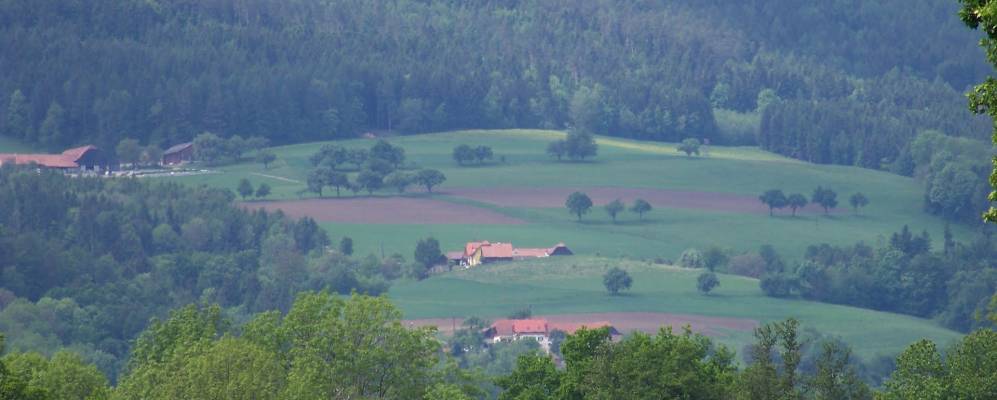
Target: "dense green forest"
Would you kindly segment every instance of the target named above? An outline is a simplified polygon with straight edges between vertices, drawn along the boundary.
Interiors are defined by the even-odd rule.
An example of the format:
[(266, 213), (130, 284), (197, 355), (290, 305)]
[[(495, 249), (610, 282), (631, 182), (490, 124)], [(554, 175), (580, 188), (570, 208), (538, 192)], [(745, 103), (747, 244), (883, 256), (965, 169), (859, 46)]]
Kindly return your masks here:
[(354, 290), (375, 295), (386, 291), (391, 280), (412, 272), (402, 257), (355, 259), (331, 248), (325, 232), (311, 219), (292, 220), (279, 213), (247, 211), (234, 206), (235, 195), (227, 190), (187, 187), (169, 183), (140, 182), (133, 179), (70, 178), (58, 173), (38, 173), (6, 167), (0, 168), (0, 240), (0, 332), (6, 332), (8, 350), (34, 350), (49, 354), (65, 346), (82, 354), (113, 378), (128, 355), (131, 341), (145, 328), (151, 318), (165, 315), (168, 310), (195, 302), (213, 302), (236, 315), (268, 310), (288, 310), (297, 292), (304, 290), (327, 290), (347, 294)]
[(704, 259), (713, 260), (707, 267), (720, 271), (759, 278), (760, 287), (767, 295), (775, 297), (793, 297), (912, 315), (924, 318), (933, 318), (949, 328), (964, 332), (983, 327), (994, 328), (990, 321), (977, 317), (985, 314), (990, 296), (997, 291), (997, 240), (989, 227), (966, 243), (955, 242), (949, 230), (938, 244), (926, 232), (915, 233), (906, 226), (889, 236), (889, 240), (874, 244), (860, 242), (850, 246), (812, 245), (808, 247), (803, 260), (795, 265), (787, 265), (772, 246), (764, 246), (757, 251), (728, 258), (719, 248), (708, 249)]
[(934, 129), (949, 135), (984, 139), (989, 125), (985, 118), (971, 118), (961, 93), (988, 72), (975, 36), (957, 19), (958, 4), (945, 0), (863, 2), (854, 0), (807, 3), (789, 0), (714, 1), (519, 1), (316, 0), (118, 1), (0, 0), (0, 59), (3, 133), (54, 148), (88, 142), (111, 148), (126, 136), (162, 146), (185, 141), (206, 130), (224, 136), (263, 136), (278, 144), (350, 136), (369, 130), (391, 130), (407, 133), (464, 128), (532, 127), (585, 129), (597, 133), (655, 140), (710, 139), (712, 143), (761, 144), (764, 148), (809, 161), (881, 168), (897, 159), (919, 130)]

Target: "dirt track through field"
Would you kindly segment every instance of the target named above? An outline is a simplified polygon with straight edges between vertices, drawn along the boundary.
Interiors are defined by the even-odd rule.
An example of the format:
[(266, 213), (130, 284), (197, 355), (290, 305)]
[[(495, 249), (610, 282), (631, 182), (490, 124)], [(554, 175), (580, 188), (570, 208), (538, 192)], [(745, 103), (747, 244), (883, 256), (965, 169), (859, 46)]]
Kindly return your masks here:
[[(533, 319), (545, 319), (549, 322), (580, 324), (607, 321), (623, 334), (636, 331), (654, 334), (662, 327), (670, 326), (676, 332), (680, 332), (687, 324), (695, 332), (710, 336), (722, 335), (724, 331), (750, 331), (758, 326), (758, 322), (750, 319), (738, 318), (708, 317), (704, 316), (645, 312), (622, 312), (614, 313), (564, 314), (534, 316)], [(404, 324), (411, 327), (428, 326), (437, 326), (440, 332), (446, 334), (452, 334), (454, 327), (461, 329), (462, 318), (438, 318), (430, 319), (405, 320)]]
[[(629, 203), (638, 198), (644, 199), (657, 208), (682, 208), (712, 211), (748, 213), (768, 213), (768, 208), (759, 201), (757, 197), (725, 193), (667, 190), (657, 189), (602, 187), (574, 188), (562, 188), (542, 187), (530, 188), (521, 187), (517, 188), (448, 188), (445, 194), (504, 207), (524, 207), (547, 208), (563, 207), (567, 196), (576, 190), (586, 193), (597, 207), (618, 199)], [(822, 213), (823, 209), (815, 205), (808, 205), (805, 209), (801, 209), (797, 213)], [(777, 212), (781, 214), (790, 214), (788, 208)]]
[(375, 224), (463, 224), (467, 223), (486, 224), (523, 224), (523, 221), (486, 209), (426, 198), (397, 197), (387, 198), (335, 198), (243, 203), (242, 206), (248, 209), (262, 208), (269, 211), (281, 210), (291, 217), (299, 218), (307, 216), (321, 222), (364, 223)]

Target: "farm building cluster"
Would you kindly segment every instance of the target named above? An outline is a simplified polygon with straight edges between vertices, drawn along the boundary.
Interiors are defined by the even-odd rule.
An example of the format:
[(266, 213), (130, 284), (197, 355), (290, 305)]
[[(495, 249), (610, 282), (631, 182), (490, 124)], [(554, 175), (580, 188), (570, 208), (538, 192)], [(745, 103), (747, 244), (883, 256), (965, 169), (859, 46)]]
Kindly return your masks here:
[(586, 323), (554, 323), (544, 319), (523, 319), (519, 320), (503, 319), (495, 322), (483, 331), (484, 336), (489, 344), (508, 342), (523, 339), (537, 340), (543, 350), (549, 353), (553, 334), (557, 330), (569, 335), (582, 328), (591, 329), (608, 328), (612, 338), (615, 339), (621, 335), (610, 323), (605, 321)]
[(516, 248), (510, 243), (482, 241), (467, 242), (462, 251), (449, 252), (446, 254), (448, 261), (451, 265), (458, 265), (464, 267), (471, 267), (486, 263), (500, 261), (508, 261), (555, 256), (572, 255), (572, 251), (563, 243), (559, 243), (551, 247), (545, 248)]
[(68, 173), (84, 173), (88, 172), (99, 173), (109, 171), (114, 167), (113, 158), (102, 150), (95, 146), (87, 145), (66, 150), (59, 154), (30, 154), (0, 153), (0, 165), (10, 164), (17, 165), (37, 165), (38, 167), (62, 171)]
[[(119, 166), (115, 156), (93, 145), (88, 145), (69, 149), (57, 154), (25, 153), (0, 153), (0, 165), (20, 165), (24, 166), (33, 165), (39, 168), (61, 171), (68, 174), (83, 174), (90, 173), (101, 174), (116, 170)], [(170, 147), (163, 153), (160, 165), (166, 167), (176, 166), (192, 161), (194, 157), (194, 146), (192, 142), (187, 142)]]

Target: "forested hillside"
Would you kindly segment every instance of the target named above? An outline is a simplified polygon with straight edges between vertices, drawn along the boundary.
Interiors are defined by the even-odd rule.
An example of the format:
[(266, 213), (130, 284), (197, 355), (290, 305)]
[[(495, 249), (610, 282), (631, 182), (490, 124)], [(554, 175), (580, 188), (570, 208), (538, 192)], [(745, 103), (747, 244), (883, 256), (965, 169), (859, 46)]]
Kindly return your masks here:
[(340, 252), (327, 251), (327, 234), (311, 219), (292, 220), (279, 213), (249, 212), (233, 206), (234, 195), (228, 190), (186, 187), (176, 184), (141, 182), (131, 179), (70, 178), (57, 173), (42, 174), (5, 167), (0, 168), (0, 277), (0, 331), (6, 334), (7, 349), (49, 353), (66, 347), (76, 351), (114, 377), (129, 353), (132, 341), (148, 325), (150, 318), (164, 316), (168, 310), (192, 303), (214, 302), (237, 314), (269, 310), (287, 311), (298, 291), (324, 289), (347, 294), (355, 290), (376, 295), (388, 289), (388, 280), (403, 274), (400, 261), (375, 259), (353, 260)]
[(961, 93), (988, 71), (974, 34), (959, 23), (956, 3), (947, 0), (798, 2), (789, 0), (713, 1), (517, 1), (315, 0), (114, 1), (0, 0), (0, 59), (3, 133), (55, 149), (87, 141), (110, 148), (125, 136), (160, 145), (173, 144), (208, 130), (224, 136), (263, 136), (278, 144), (349, 136), (369, 130), (391, 130), (407, 133), (464, 128), (534, 127), (583, 129), (598, 133), (673, 142), (688, 137), (708, 138), (714, 143), (761, 144), (764, 148), (809, 161), (880, 168), (898, 158), (919, 129), (935, 129), (949, 135), (985, 138), (988, 121), (970, 118)]

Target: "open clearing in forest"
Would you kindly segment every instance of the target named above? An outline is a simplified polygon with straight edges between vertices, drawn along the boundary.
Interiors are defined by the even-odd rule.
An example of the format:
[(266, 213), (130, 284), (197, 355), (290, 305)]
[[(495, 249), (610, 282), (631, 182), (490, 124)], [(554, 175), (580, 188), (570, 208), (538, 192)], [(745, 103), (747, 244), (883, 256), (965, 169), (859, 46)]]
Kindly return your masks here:
[(286, 214), (295, 218), (310, 217), (320, 222), (333, 222), (379, 224), (470, 224), (474, 223), (499, 225), (522, 224), (523, 221), (486, 209), (427, 198), (403, 197), (393, 197), (385, 198), (372, 197), (362, 198), (312, 199), (242, 203), (243, 207), (252, 209), (261, 208), (271, 211), (280, 210)]
[[(546, 143), (565, 136), (562, 132), (531, 130), (449, 132), (388, 138), (390, 142), (405, 149), (407, 169), (430, 168), (441, 170), (448, 179), (431, 196), (415, 185), (402, 197), (387, 189), (373, 196), (343, 194), (342, 203), (277, 204), (293, 215), (309, 215), (321, 221), (334, 239), (350, 235), (359, 254), (387, 252), (410, 256), (416, 240), (432, 235), (447, 249), (459, 248), (469, 240), (509, 241), (522, 246), (544, 246), (563, 241), (582, 254), (673, 259), (689, 247), (703, 249), (713, 244), (737, 252), (754, 250), (763, 244), (771, 244), (790, 261), (800, 259), (808, 246), (816, 244), (851, 245), (858, 241), (873, 244), (908, 224), (916, 233), (926, 229), (934, 239), (942, 238), (944, 220), (924, 213), (922, 183), (886, 172), (850, 167), (808, 164), (753, 148), (711, 146), (708, 157), (688, 157), (674, 150), (674, 144), (599, 137), (599, 156), (586, 162), (558, 162), (545, 155)], [(255, 187), (264, 182), (272, 187), (271, 200), (300, 200), (311, 166), (307, 158), (325, 143), (354, 148), (370, 148), (374, 140), (358, 139), (333, 142), (298, 144), (272, 148), (279, 159), (268, 168), (251, 162), (217, 168), (219, 174), (166, 178), (189, 184), (235, 189), (240, 179), (248, 179)], [(774, 219), (756, 197), (770, 188), (809, 196), (818, 185), (835, 189), (840, 206), (827, 217), (813, 204), (793, 219), (788, 209), (777, 210)], [(457, 166), (450, 154), (458, 144), (491, 146), (497, 159), (483, 165)], [(619, 197), (630, 205), (635, 197), (646, 198), (655, 209), (641, 220), (631, 212), (622, 213), (615, 224), (601, 206)], [(563, 208), (566, 196), (575, 190), (587, 193), (596, 204), (580, 223)], [(862, 191), (872, 202), (856, 216), (848, 207), (848, 195)], [(969, 228), (957, 224), (951, 227), (957, 239), (968, 237)], [(413, 214), (397, 208), (413, 208)]]
[[(621, 333), (643, 332), (649, 334), (655, 334), (663, 327), (671, 327), (674, 332), (681, 332), (687, 325), (694, 332), (700, 333), (708, 336), (720, 336), (722, 332), (737, 331), (751, 332), (758, 325), (757, 321), (740, 318), (728, 318), (648, 312), (610, 312), (606, 313), (594, 313), (539, 315), (530, 318), (543, 319), (553, 323), (570, 324), (582, 324), (600, 322), (608, 322)], [(439, 332), (451, 336), (455, 327), (460, 329), (463, 318), (433, 318), (429, 319), (407, 320), (403, 322), (408, 326), (436, 326)], [(489, 319), (494, 320), (504, 318), (500, 316)]]
[[(387, 294), (410, 319), (502, 316), (529, 306), (535, 315), (571, 316), (607, 313), (645, 313), (768, 322), (794, 317), (821, 333), (843, 337), (862, 357), (897, 353), (916, 339), (928, 338), (944, 345), (961, 336), (930, 321), (906, 316), (793, 299), (777, 299), (764, 296), (755, 280), (722, 274), (720, 288), (706, 297), (695, 290), (699, 271), (681, 270), (647, 262), (654, 259), (675, 260), (686, 249), (717, 245), (734, 253), (756, 250), (762, 244), (772, 244), (790, 264), (802, 257), (808, 246), (816, 244), (851, 245), (860, 240), (875, 245), (906, 224), (917, 233), (925, 229), (936, 241), (941, 239), (945, 221), (923, 212), (923, 186), (920, 182), (885, 172), (851, 167), (806, 164), (752, 148), (713, 146), (709, 157), (689, 158), (673, 150), (675, 145), (599, 137), (599, 157), (588, 162), (555, 162), (543, 153), (548, 142), (565, 136), (561, 132), (520, 130), (451, 132), (389, 138), (390, 142), (405, 149), (408, 169), (432, 168), (441, 170), (448, 179), (430, 195), (417, 188), (400, 197), (386, 191), (370, 196), (296, 201), (311, 168), (308, 159), (323, 143), (311, 143), (273, 148), (278, 160), (269, 169), (253, 162), (222, 167), (219, 174), (165, 178), (189, 184), (235, 189), (240, 179), (271, 185), (277, 203), (253, 202), (249, 206), (280, 207), (292, 215), (309, 215), (321, 221), (333, 242), (346, 235), (353, 239), (355, 254), (401, 255), (411, 261), (416, 241), (430, 236), (438, 239), (444, 251), (460, 249), (470, 240), (505, 241), (521, 247), (541, 247), (564, 241), (578, 256), (492, 265), (465, 271), (457, 271), (421, 281), (396, 281)], [(756, 197), (770, 188), (809, 196), (818, 184), (838, 192), (838, 211), (827, 217), (813, 208), (794, 219), (786, 209), (771, 217)], [(613, 222), (600, 206), (618, 197), (631, 203), (636, 196), (649, 200), (655, 209), (642, 220), (628, 211)], [(485, 165), (457, 166), (450, 154), (458, 144), (491, 146), (497, 159)], [(634, 279), (633, 290), (621, 296), (608, 296), (602, 286), (602, 274), (614, 265), (628, 270)], [(752, 340), (750, 330), (730, 329), (700, 321), (713, 337), (739, 351)], [(563, 208), (566, 195), (576, 190), (590, 194), (596, 206), (579, 222)], [(848, 195), (862, 191), (872, 202), (857, 215), (848, 210)], [(375, 141), (360, 139), (329, 143), (355, 148), (369, 148)], [(957, 239), (964, 240), (971, 230), (964, 225), (951, 226)]]

